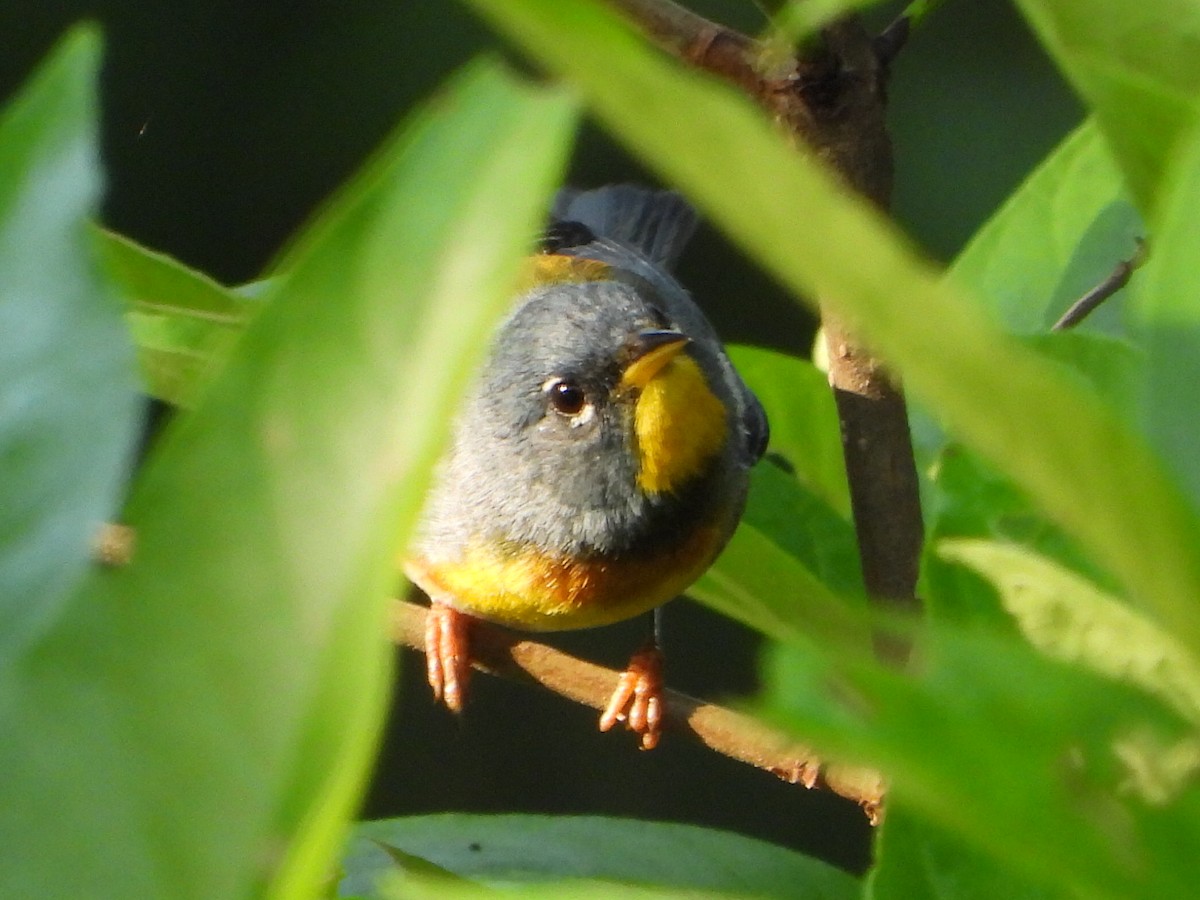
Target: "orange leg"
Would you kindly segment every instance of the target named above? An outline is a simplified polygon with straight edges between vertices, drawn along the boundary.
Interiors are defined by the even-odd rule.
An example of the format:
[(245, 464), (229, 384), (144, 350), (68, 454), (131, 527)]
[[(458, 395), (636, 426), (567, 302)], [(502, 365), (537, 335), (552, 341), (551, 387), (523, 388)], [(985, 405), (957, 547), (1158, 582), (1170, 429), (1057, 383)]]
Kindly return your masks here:
[(425, 648), (428, 680), (436, 699), (441, 701), (453, 712), (461, 712), (465, 698), (470, 673), (469, 632), (471, 617), (437, 601), (433, 601), (426, 618)]
[(652, 750), (660, 739), (663, 708), (663, 654), (656, 640), (651, 640), (632, 657), (600, 719), (599, 726), (601, 731), (608, 731), (619, 721), (626, 721), (628, 728), (641, 736), (641, 749)]

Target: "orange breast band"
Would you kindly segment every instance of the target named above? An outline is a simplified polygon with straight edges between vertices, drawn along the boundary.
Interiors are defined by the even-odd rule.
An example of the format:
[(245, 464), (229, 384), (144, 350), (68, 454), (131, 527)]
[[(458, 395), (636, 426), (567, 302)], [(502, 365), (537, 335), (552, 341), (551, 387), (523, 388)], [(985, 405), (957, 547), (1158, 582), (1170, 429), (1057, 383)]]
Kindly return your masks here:
[(666, 602), (685, 590), (711, 563), (719, 549), (720, 533), (715, 527), (708, 526), (697, 528), (685, 542), (663, 554), (651, 557), (571, 560), (543, 554), (533, 548), (491, 547), (475, 543), (457, 560), (432, 562), (425, 559), (411, 559), (403, 566), (408, 577), (433, 598), (473, 615), (524, 630), (537, 631), (566, 630), (598, 626), (626, 619)]

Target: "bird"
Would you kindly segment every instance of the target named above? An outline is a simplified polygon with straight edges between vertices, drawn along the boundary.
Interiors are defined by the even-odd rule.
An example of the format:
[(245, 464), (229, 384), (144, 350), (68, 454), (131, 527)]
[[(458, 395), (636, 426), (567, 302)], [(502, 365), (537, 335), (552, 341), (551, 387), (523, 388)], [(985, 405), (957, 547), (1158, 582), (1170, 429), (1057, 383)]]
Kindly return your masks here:
[(470, 627), (478, 619), (530, 633), (593, 628), (655, 611), (654, 634), (632, 657), (599, 721), (603, 731), (624, 720), (647, 750), (658, 744), (663, 718), (663, 678), (657, 612), (705, 572), (730, 539), (744, 510), (751, 468), (765, 452), (770, 433), (763, 407), (738, 374), (709, 320), (671, 272), (699, 223), (694, 209), (675, 191), (616, 184), (589, 190), (565, 188), (558, 193), (537, 252), (526, 260), (509, 312), (495, 331), (485, 358), (461, 402), (401, 569), (430, 599), (425, 638), (427, 676), (436, 698), (457, 713), (463, 706), (470, 667)]

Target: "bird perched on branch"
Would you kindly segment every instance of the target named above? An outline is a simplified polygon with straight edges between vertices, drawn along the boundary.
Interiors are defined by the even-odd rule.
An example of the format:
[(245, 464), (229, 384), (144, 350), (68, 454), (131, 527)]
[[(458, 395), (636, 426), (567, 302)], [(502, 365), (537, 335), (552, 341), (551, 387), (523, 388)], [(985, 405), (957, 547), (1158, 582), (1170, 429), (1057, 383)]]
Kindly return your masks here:
[[(586, 192), (561, 191), (539, 253), (529, 259), (512, 311), (495, 333), (490, 351), (456, 419), (449, 450), (440, 464), (404, 572), (431, 598), (426, 637), (428, 677), (436, 695), (452, 710), (461, 710), (470, 665), (469, 626), (477, 618), (528, 631), (570, 630), (605, 625), (655, 609), (683, 591), (711, 565), (732, 534), (744, 508), (749, 472), (767, 444), (767, 423), (761, 406), (734, 369), (712, 327), (670, 271), (696, 227), (695, 213), (676, 193), (619, 185)], [(661, 656), (656, 635), (634, 655), (600, 721), (602, 731), (624, 719), (649, 749), (657, 743), (661, 719)]]

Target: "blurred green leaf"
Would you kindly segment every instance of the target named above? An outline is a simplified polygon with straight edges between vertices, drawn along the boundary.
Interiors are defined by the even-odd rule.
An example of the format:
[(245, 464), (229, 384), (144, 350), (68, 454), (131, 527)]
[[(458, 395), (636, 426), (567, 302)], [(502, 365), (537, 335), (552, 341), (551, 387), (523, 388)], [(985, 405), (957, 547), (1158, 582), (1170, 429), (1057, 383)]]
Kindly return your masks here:
[(1103, 576), (1069, 536), (1047, 519), (1035, 505), (1005, 477), (967, 448), (949, 443), (933, 466), (926, 486), (924, 509), (927, 521), (927, 547), (921, 570), (921, 595), (926, 601), (929, 614), (943, 620), (987, 625), (1013, 631), (1011, 618), (1004, 610), (994, 587), (971, 569), (931, 551), (933, 547), (947, 538), (993, 538), (1021, 543), (1098, 580)]
[(901, 374), (907, 387), (961, 439), (994, 462), (1066, 529), (1145, 606), (1151, 609), (1193, 649), (1200, 649), (1200, 526), (1196, 514), (1139, 439), (1100, 400), (1053, 365), (1000, 334), (972, 301), (915, 255), (901, 235), (862, 200), (849, 196), (820, 164), (787, 146), (761, 111), (730, 88), (663, 59), (609, 12), (586, 0), (471, 0), (471, 4), (549, 67), (571, 76), (602, 122), (692, 199), (753, 257), (798, 295), (821, 298), (861, 331)]
[(9, 104), (0, 118), (0, 672), (9, 668), (24, 647), (63, 615), (68, 596), (86, 572), (95, 533), (119, 509), (140, 424), (133, 351), (121, 320), (121, 310), (102, 279), (88, 246), (88, 220), (97, 206), (101, 188), (98, 151), (96, 82), (101, 43), (96, 30), (81, 27), (64, 39), (26, 87)]
[(369, 822), (359, 825), (344, 863), (346, 876), (340, 885), (340, 895), (371, 895), (382, 876), (397, 868), (384, 848), (396, 848), (464, 878), (497, 887), (527, 889), (539, 884), (574, 879), (603, 879), (633, 888), (654, 886), (682, 891), (727, 892), (758, 897), (851, 898), (859, 896), (859, 882), (848, 874), (801, 854), (744, 836), (686, 825), (596, 817), (446, 814)]
[(191, 407), (202, 384), (213, 375), (261, 303), (253, 302), (161, 253), (156, 253), (110, 231), (96, 230), (95, 243), (109, 278), (118, 286), (128, 305), (127, 317), (137, 348), (145, 390), (152, 396), (174, 406)]
[[(922, 482), (927, 541), (930, 546), (949, 537), (989, 537), (1023, 544), (1114, 591), (1119, 589), (1109, 573), (1098, 567), (1073, 539), (1008, 478), (969, 449), (945, 437), (920, 410), (913, 411), (914, 429), (928, 462)], [(1063, 366), (1127, 419), (1131, 418), (1140, 372), (1141, 359), (1128, 342), (1098, 334), (1071, 332), (1024, 336), (1021, 342)], [(975, 573), (935, 553), (926, 553), (922, 564), (920, 593), (930, 614), (960, 621), (990, 622), (1009, 628), (1010, 618), (1003, 612), (995, 590)]]
[(205, 275), (187, 267), (165, 254), (150, 250), (123, 236), (104, 229), (96, 229), (94, 233), (97, 248), (108, 274), (124, 291), (127, 302), (136, 309), (148, 313), (170, 313), (230, 325), (244, 325), (250, 316), (251, 308), (244, 299)]
[(1200, 9), (1192, 0), (1161, 0), (1151, 3), (1131, 3), (1124, 0), (1018, 0), (1017, 4), (1052, 57), (1086, 101), (1105, 136), (1143, 214), (1150, 215), (1160, 200), (1164, 173), (1180, 139), (1197, 123), (1200, 99)]
[(1145, 352), (1128, 339), (1081, 331), (1070, 331), (1025, 336), (1021, 342), (1044, 357), (1069, 369), (1072, 375), (1131, 426), (1136, 424), (1135, 412), (1139, 398), (1139, 389), (1144, 378)]
[(768, 451), (772, 456), (782, 457), (801, 483), (849, 521), (850, 506), (838, 417), (827, 376), (810, 362), (775, 351), (747, 346), (733, 346), (728, 351), (739, 373), (761, 401), (769, 419), (771, 435)]
[(386, 640), (386, 600), (398, 579), (394, 560), (413, 521), (451, 409), (516, 276), (519, 255), (538, 224), (563, 168), (575, 107), (561, 92), (523, 87), (488, 64), (468, 71), (388, 144), (303, 235), (257, 317), (196, 409), (176, 417), (141, 474), (127, 511), (138, 540), (133, 564), (95, 576), (0, 695), (6, 735), (0, 746), (0, 837), (5, 847), (0, 896), (168, 897), (311, 896), (326, 879), (367, 771), (385, 705), (391, 649)]
[(1076, 896), (1072, 891), (1057, 891), (1028, 883), (1002, 861), (983, 855), (951, 832), (932, 825), (911, 813), (901, 803), (890, 803), (876, 846), (876, 865), (868, 877), (865, 897), (869, 900), (992, 900), (1049, 900)]
[(1031, 644), (1053, 658), (1077, 664), (1106, 677), (1133, 685), (1154, 695), (1193, 722), (1200, 726), (1200, 665), (1173, 638), (1118, 599), (1097, 588), (1093, 583), (1025, 548), (1008, 543), (980, 540), (941, 541), (936, 551), (943, 557), (966, 564), (993, 582), (1005, 606)]
[(869, 631), (865, 616), (866, 605), (853, 526), (776, 466), (766, 461), (752, 470), (750, 496), (739, 528), (715, 564), (687, 591), (689, 596), (776, 639), (788, 641), (829, 640), (860, 647), (869, 646)]
[(1170, 173), (1157, 230), (1153, 236), (1149, 257), (1134, 286), (1133, 310), (1134, 326), (1146, 353), (1145, 377), (1139, 397), (1141, 420), (1153, 444), (1190, 493), (1194, 503), (1200, 504), (1200, 458), (1196, 455), (1200, 440), (1200, 398), (1196, 389), (1200, 382), (1200, 303), (1196, 287), (1200, 261), (1200, 233), (1196, 227), (1200, 198), (1200, 128), (1181, 147)]
[(771, 26), (763, 38), (785, 42), (788, 50), (802, 39), (841, 16), (881, 3), (881, 0), (786, 0), (772, 17)]
[(776, 647), (766, 673), (769, 688), (760, 713), (823, 747), (834, 758), (871, 761), (889, 774), (889, 800), (979, 852), (1014, 868), (1020, 883), (1027, 880), (1057, 892), (1092, 898), (1151, 898), (1187, 896), (1200, 872), (1200, 862), (1188, 837), (1200, 829), (1200, 792), (1185, 779), (1166, 797), (1160, 781), (1188, 764), (1177, 757), (1194, 745), (1194, 731), (1143, 693), (1047, 659), (1011, 636), (950, 629), (934, 624), (918, 648), (919, 672), (904, 676), (861, 657)]
[[(1089, 120), (1064, 140), (989, 219), (955, 260), (948, 273), (953, 279), (976, 292), (1009, 330), (1022, 333), (1044, 334), (1073, 303), (1110, 274), (1119, 262), (1129, 259), (1145, 230), (1094, 120)], [(1119, 335), (1124, 291), (1114, 295), (1079, 327)]]

